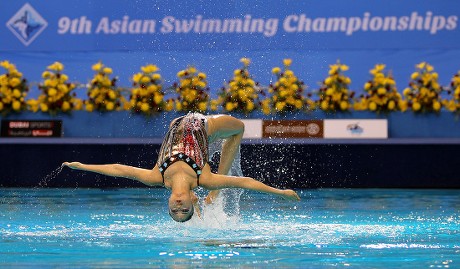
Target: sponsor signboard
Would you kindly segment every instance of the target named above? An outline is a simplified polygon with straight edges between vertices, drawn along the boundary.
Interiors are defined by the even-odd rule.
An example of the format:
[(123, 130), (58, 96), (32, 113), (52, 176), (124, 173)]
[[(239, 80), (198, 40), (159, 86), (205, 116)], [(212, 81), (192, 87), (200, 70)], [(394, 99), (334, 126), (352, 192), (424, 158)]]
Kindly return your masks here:
[(245, 126), (245, 130), (243, 136), (243, 138), (248, 138), (246, 139), (255, 138), (262, 138), (262, 120), (260, 119), (246, 119), (242, 120)]
[(62, 137), (62, 121), (58, 120), (2, 120), (1, 125), (1, 136), (4, 137)]
[(323, 120), (264, 120), (262, 128), (262, 137), (265, 138), (323, 138)]
[(388, 121), (385, 119), (325, 119), (324, 122), (324, 138), (388, 138)]

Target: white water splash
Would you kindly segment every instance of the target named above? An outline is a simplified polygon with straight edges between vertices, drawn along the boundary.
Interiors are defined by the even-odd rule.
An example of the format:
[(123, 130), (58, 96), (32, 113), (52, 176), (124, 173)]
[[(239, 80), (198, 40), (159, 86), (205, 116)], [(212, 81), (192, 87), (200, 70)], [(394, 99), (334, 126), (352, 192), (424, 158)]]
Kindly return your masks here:
[(52, 171), (52, 172), (47, 175), (39, 182), (38, 187), (39, 188), (47, 187), (48, 183), (53, 179), (62, 171), (63, 167), (62, 165), (60, 166)]

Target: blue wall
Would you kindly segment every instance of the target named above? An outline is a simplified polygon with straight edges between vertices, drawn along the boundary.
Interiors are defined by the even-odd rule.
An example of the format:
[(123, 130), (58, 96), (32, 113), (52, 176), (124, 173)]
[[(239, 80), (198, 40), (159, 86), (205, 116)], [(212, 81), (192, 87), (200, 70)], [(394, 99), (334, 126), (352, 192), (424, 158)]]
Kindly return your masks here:
[[(433, 65), (440, 75), (441, 84), (446, 85), (460, 68), (460, 38), (458, 17), (460, 12), (460, 2), (452, 0), (440, 1), (353, 0), (307, 1), (272, 0), (264, 1), (114, 1), (104, 0), (96, 1), (21, 0), (1, 2), (0, 24), (0, 60), (8, 60), (15, 63), (29, 81), (39, 82), (42, 71), (55, 60), (65, 64), (65, 72), (72, 80), (85, 83), (93, 76), (91, 65), (100, 60), (114, 69), (114, 73), (119, 76), (121, 86), (129, 87), (131, 75), (139, 71), (140, 66), (150, 63), (158, 65), (167, 85), (177, 81), (176, 73), (191, 64), (208, 75), (209, 85), (214, 93), (232, 76), (233, 70), (240, 67), (239, 59), (246, 56), (252, 59), (250, 70), (256, 81), (267, 86), (274, 77), (270, 74), (272, 67), (281, 66), (283, 58), (293, 58), (292, 70), (312, 89), (316, 89), (319, 82), (327, 76), (328, 66), (338, 59), (351, 67), (347, 73), (352, 79), (351, 88), (359, 92), (369, 76), (368, 72), (376, 63), (386, 63), (388, 69), (393, 71), (398, 87), (401, 92), (407, 84), (416, 64), (425, 60)], [(208, 24), (212, 22), (238, 21), (242, 23), (241, 28), (231, 28), (203, 27), (205, 20)], [(136, 31), (136, 23), (153, 22), (154, 28), (145, 28), (143, 33), (129, 33), (129, 27)], [(298, 31), (302, 18), (311, 23)], [(37, 97), (38, 91), (35, 85), (29, 97)], [(262, 23), (251, 31), (251, 24), (256, 22)], [(178, 28), (172, 18), (181, 23), (182, 28)], [(85, 90), (81, 89), (79, 95), (84, 96)], [(194, 26), (186, 33), (187, 26)], [(192, 28), (198, 23), (201, 28)]]

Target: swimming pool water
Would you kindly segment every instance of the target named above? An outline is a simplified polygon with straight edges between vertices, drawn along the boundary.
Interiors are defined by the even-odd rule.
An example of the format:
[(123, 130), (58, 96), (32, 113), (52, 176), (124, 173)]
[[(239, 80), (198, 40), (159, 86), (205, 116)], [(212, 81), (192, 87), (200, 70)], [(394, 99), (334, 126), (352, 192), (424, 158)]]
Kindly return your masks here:
[(202, 220), (195, 217), (189, 222), (183, 224), (172, 221), (166, 212), (168, 191), (161, 189), (36, 189), (0, 189), (0, 268), (198, 268), (202, 267), (227, 268), (460, 268), (460, 190), (414, 190), (348, 189), (298, 190), (303, 201), (296, 203), (281, 200), (268, 195), (244, 191), (238, 206), (239, 214), (227, 217), (220, 205), (204, 208)]

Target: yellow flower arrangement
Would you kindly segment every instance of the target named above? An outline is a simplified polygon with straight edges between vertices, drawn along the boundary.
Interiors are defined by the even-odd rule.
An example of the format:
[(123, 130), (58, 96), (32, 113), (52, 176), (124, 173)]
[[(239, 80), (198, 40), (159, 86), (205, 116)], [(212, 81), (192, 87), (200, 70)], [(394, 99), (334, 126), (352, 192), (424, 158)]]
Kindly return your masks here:
[(243, 58), (239, 60), (243, 64), (243, 68), (234, 70), (234, 76), (229, 82), (227, 86), (222, 88), (217, 100), (211, 100), (211, 110), (217, 110), (218, 105), (222, 106), (224, 112), (238, 112), (248, 114), (252, 112), (260, 107), (259, 94), (261, 91), (259, 84), (252, 79), (248, 69), (251, 60), (247, 58)]
[(354, 103), (353, 108), (356, 110), (368, 110), (376, 112), (382, 112), (387, 113), (393, 111), (405, 111), (407, 108), (407, 102), (402, 99), (401, 94), (397, 90), (395, 81), (390, 73), (384, 74), (385, 64), (377, 64), (374, 68), (369, 71), (372, 76), (372, 79), (365, 83), (364, 86), (365, 95), (362, 95), (359, 102)]
[(94, 111), (105, 112), (120, 110), (125, 109), (127, 101), (121, 92), (121, 89), (116, 86), (117, 78), (110, 79), (110, 76), (113, 72), (111, 68), (106, 66), (100, 61), (92, 66), (92, 70), (96, 72), (89, 86), (87, 94), (88, 95), (88, 99), (84, 101), (85, 109), (90, 112)]
[(439, 112), (442, 106), (440, 99), (441, 87), (438, 82), (438, 74), (434, 71), (434, 67), (425, 62), (416, 65), (416, 70), (411, 76), (411, 80), (409, 84), (409, 87), (404, 90), (403, 94), (406, 98), (408, 102), (408, 106), (412, 108), (413, 111), (418, 113), (427, 112)]
[(169, 109), (170, 107), (164, 99), (165, 94), (163, 91), (162, 78), (160, 74), (158, 73), (159, 69), (156, 65), (149, 64), (141, 67), (141, 72), (134, 74), (132, 78), (133, 82), (133, 88), (131, 89), (130, 104), (131, 110), (135, 113), (143, 114), (147, 116), (150, 116)]
[(456, 74), (452, 77), (450, 85), (449, 94), (452, 94), (452, 98), (449, 100), (442, 100), (442, 103), (447, 110), (453, 112), (459, 112), (460, 110), (460, 72), (459, 70)]
[(68, 76), (61, 72), (64, 70), (64, 66), (61, 62), (56, 62), (51, 65), (42, 73), (43, 83), (39, 83), (39, 89), (41, 93), (37, 100), (32, 99), (28, 101), (31, 110), (35, 112), (39, 110), (43, 112), (53, 115), (60, 113), (69, 113), (73, 110), (80, 110), (83, 105), (83, 101), (75, 96), (77, 95), (73, 91), (77, 86), (73, 83), (68, 82)]
[(321, 86), (318, 92), (319, 98), (318, 102), (320, 109), (329, 112), (343, 111), (347, 111), (351, 108), (350, 101), (354, 97), (354, 92), (349, 91), (349, 86), (351, 82), (351, 79), (343, 74), (343, 73), (350, 68), (346, 65), (342, 64), (338, 61), (335, 65), (330, 65), (329, 75), (321, 84)]
[(6, 73), (1, 75), (0, 76), (0, 111), (3, 114), (7, 114), (11, 112), (19, 112), (23, 111), (27, 109), (27, 103), (25, 102), (25, 98), (29, 89), (27, 82), (25, 78), (23, 78), (23, 74), (19, 72), (16, 68), (16, 66), (8, 61), (0, 61), (0, 66), (6, 69)]
[(274, 67), (271, 72), (276, 75), (277, 81), (273, 84), (269, 85), (268, 90), (271, 96), (262, 102), (262, 110), (264, 114), (268, 114), (272, 111), (279, 113), (301, 111), (305, 109), (314, 109), (314, 102), (309, 98), (305, 97), (304, 92), (306, 88), (305, 84), (300, 80), (298, 78), (290, 68), (292, 61), (291, 59), (283, 59), (283, 70), (279, 67)]
[(209, 101), (209, 88), (207, 88), (206, 74), (198, 71), (195, 67), (189, 66), (187, 69), (179, 71), (176, 76), (179, 78), (179, 83), (175, 83), (173, 87), (178, 95), (176, 102), (176, 111), (196, 111), (203, 112), (207, 110)]

